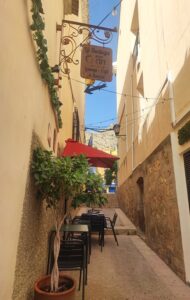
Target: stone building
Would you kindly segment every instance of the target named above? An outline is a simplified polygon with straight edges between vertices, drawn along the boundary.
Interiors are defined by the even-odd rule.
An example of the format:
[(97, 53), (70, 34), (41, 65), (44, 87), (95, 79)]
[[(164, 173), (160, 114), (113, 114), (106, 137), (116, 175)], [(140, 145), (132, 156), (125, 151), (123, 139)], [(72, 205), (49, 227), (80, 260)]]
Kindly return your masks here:
[[(1, 99), (0, 122), (1, 126), (0, 135), (1, 143), (0, 158), (1, 190), (0, 213), (1, 250), (0, 261), (0, 280), (1, 284), (0, 299), (10, 300), (15, 299), (32, 299), (33, 287), (35, 280), (46, 272), (48, 241), (48, 232), (51, 221), (51, 215), (37, 199), (30, 173), (30, 164), (34, 147), (41, 145), (44, 149), (52, 150), (55, 155), (61, 151), (67, 138), (73, 138), (83, 141), (84, 135), (84, 86), (76, 82), (80, 76), (80, 65), (70, 64), (64, 65), (63, 72), (54, 73), (55, 69), (50, 68), (60, 64), (62, 58), (60, 48), (61, 36), (67, 35), (67, 27), (60, 26), (63, 19), (88, 23), (88, 0), (41, 0), (28, 0), (26, 1), (1, 1), (0, 6), (1, 43), (0, 52), (1, 69), (0, 76), (0, 91)], [(85, 37), (82, 33), (76, 39), (76, 45), (80, 44)], [(75, 60), (80, 58), (80, 46), (75, 53)], [(67, 39), (64, 46), (64, 50), (69, 43)], [(42, 60), (37, 59), (37, 51)], [(65, 70), (70, 69), (69, 76)], [(72, 81), (70, 76), (76, 79), (76, 81)], [(33, 39), (33, 34), (37, 40)]]
[(185, 282), (190, 282), (190, 218), (189, 214), (190, 192), (190, 132), (189, 128), (190, 112), (190, 86), (188, 81), (190, 69), (190, 30), (189, 26), (190, 12), (190, 4), (188, 0), (183, 1), (171, 0), (166, 1), (162, 0), (123, 0), (121, 4), (117, 64), (117, 91), (122, 94), (117, 96), (118, 121), (120, 128), (120, 134), (125, 136), (118, 138), (118, 154), (120, 158), (118, 176), (118, 194), (120, 206), (144, 234), (148, 244)]

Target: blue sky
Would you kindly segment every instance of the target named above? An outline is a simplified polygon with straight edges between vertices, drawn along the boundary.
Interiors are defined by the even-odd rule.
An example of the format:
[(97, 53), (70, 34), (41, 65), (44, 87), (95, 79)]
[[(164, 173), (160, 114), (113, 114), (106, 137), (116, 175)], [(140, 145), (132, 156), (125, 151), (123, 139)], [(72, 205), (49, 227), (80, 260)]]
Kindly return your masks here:
[[(116, 94), (100, 90), (96, 90), (92, 95), (86, 95), (86, 103), (85, 122), (86, 126), (92, 127), (96, 126), (100, 126), (104, 127), (114, 123), (116, 120), (116, 103)], [(90, 17), (89, 19), (89, 23), (94, 25), (98, 25), (106, 15), (112, 11), (112, 9), (120, 2), (117, 0), (89, 0), (89, 13)], [(100, 25), (104, 27), (111, 27), (109, 28), (117, 27), (118, 29), (119, 23), (118, 25), (119, 19), (119, 7), (117, 7), (117, 16), (112, 16), (112, 14)], [(116, 61), (117, 47), (117, 43), (118, 33), (113, 33), (113, 37), (112, 42), (105, 46), (113, 49), (113, 61)], [(116, 91), (116, 81), (114, 75), (112, 82), (106, 82), (107, 87), (104, 89), (111, 91)], [(106, 120), (110, 120), (106, 122), (102, 122)], [(92, 44), (96, 44), (93, 41)], [(95, 83), (95, 85), (100, 82)]]

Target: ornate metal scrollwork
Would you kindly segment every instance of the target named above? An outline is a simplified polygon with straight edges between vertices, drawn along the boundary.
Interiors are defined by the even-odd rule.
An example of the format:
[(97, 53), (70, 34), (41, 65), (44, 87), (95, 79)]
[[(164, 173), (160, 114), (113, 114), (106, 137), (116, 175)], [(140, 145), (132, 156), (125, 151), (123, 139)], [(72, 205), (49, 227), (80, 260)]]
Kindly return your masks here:
[(69, 72), (68, 64), (72, 63), (78, 65), (80, 60), (76, 58), (77, 49), (85, 44), (89, 44), (93, 40), (103, 45), (106, 45), (111, 42), (113, 36), (113, 32), (117, 32), (117, 29), (114, 29), (92, 25), (76, 22), (64, 20), (61, 25), (57, 25), (57, 31), (61, 31), (60, 55), (59, 63), (61, 70), (64, 74), (68, 74)]

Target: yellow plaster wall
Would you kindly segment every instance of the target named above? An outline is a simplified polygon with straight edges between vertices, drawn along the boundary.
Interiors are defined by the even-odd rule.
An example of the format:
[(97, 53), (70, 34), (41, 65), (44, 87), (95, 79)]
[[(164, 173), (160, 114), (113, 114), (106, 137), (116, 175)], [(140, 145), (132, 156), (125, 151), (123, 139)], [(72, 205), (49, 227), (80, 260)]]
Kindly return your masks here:
[[(126, 131), (127, 139), (126, 144), (119, 140), (119, 154), (123, 161), (127, 159), (127, 168), (123, 167), (119, 172), (120, 176), (119, 182), (123, 182), (139, 164), (145, 160), (152, 152), (172, 130), (171, 105), (169, 89), (168, 74), (171, 71), (174, 99), (175, 121), (176, 125), (181, 118), (187, 114), (190, 109), (190, 88), (188, 82), (188, 76), (190, 69), (189, 47), (190, 43), (189, 23), (190, 13), (188, 8), (190, 4), (188, 0), (180, 1), (176, 0), (163, 1), (165, 0), (147, 0), (146, 3), (142, 0), (138, 1), (139, 28), (140, 36), (140, 71), (133, 64), (133, 52), (135, 37), (131, 30), (133, 23), (136, 0), (132, 1), (123, 1), (121, 5), (119, 36), (117, 64), (117, 90), (128, 95), (124, 101), (119, 94), (117, 98), (118, 110), (118, 120), (120, 120), (123, 107), (125, 106), (127, 121)], [(144, 85), (144, 97), (149, 99), (144, 104), (144, 110), (140, 112), (141, 108), (140, 103), (142, 99), (138, 98), (137, 88), (140, 72), (142, 72)], [(164, 96), (168, 101), (162, 103)], [(166, 79), (166, 85), (162, 87)]]
[[(0, 279), (1, 285), (0, 298), (10, 300), (12, 293), (19, 233), (28, 172), (32, 137), (33, 131), (38, 136), (42, 145), (47, 149), (52, 149), (53, 143), (53, 133), (56, 128), (54, 113), (52, 109), (46, 84), (42, 81), (35, 55), (35, 47), (29, 26), (31, 19), (30, 13), (31, 5), (31, 1), (17, 1), (1, 1), (0, 6), (0, 25), (1, 37), (0, 60), (1, 64), (0, 81), (0, 98), (1, 102), (0, 119), (0, 138), (1, 142), (0, 157), (1, 198), (0, 205), (0, 225), (1, 245), (0, 266)], [(45, 33), (48, 43), (50, 64), (54, 65), (57, 61), (58, 57), (57, 36), (55, 29), (55, 22), (61, 23), (63, 16), (63, 1), (52, 1), (42, 1), (44, 7), (46, 28)], [(51, 146), (48, 145), (48, 126), (50, 126), (49, 135), (51, 142)]]
[[(36, 58), (36, 48), (32, 37), (32, 33), (29, 27), (31, 23), (31, 0), (23, 1), (15, 0), (17, 1), (1, 1), (0, 6), (0, 33), (1, 37), (0, 60), (1, 65), (0, 80), (0, 98), (1, 102), (0, 119), (0, 138), (1, 142), (0, 157), (1, 198), (0, 205), (0, 229), (1, 239), (0, 262), (0, 280), (1, 284), (0, 299), (11, 300), (12, 296), (16, 262), (17, 257), (17, 267), (16, 271), (19, 276), (21, 271), (27, 269), (27, 266), (20, 270), (23, 247), (28, 238), (26, 229), (23, 225), (23, 215), (27, 206), (27, 214), (30, 208), (30, 200), (32, 199), (34, 206), (36, 199), (31, 198), (34, 196), (27, 194), (27, 180), (30, 180), (29, 165), (32, 146), (32, 139), (33, 133), (37, 136), (41, 145), (48, 150), (53, 150), (53, 140), (54, 130), (58, 133), (55, 148), (55, 154), (57, 151), (57, 140), (63, 141), (66, 137), (71, 137), (73, 105), (70, 88), (66, 79), (64, 78), (62, 84), (62, 89), (57, 91), (61, 101), (67, 103), (62, 109), (63, 119), (63, 127), (62, 131), (58, 131), (54, 112), (52, 108), (47, 87), (41, 78), (38, 65)], [(42, 0), (44, 10), (45, 30), (44, 34), (48, 45), (48, 55), (50, 66), (53, 66), (59, 62), (59, 55), (60, 33), (56, 31), (56, 23), (61, 24), (64, 15), (63, 4), (62, 0), (55, 1), (47, 0)], [(78, 84), (74, 90), (81, 121), (83, 124), (84, 112), (84, 95), (83, 90), (84, 86)], [(80, 1), (80, 9), (79, 18), (75, 17), (78, 21), (84, 19), (87, 21), (88, 11), (87, 1)], [(79, 66), (77, 66), (72, 73), (73, 78), (80, 79)], [(27, 285), (20, 292), (22, 300), (23, 300), (24, 289), (27, 290)], [(15, 289), (20, 281), (15, 282)], [(31, 216), (36, 215), (32, 211)], [(18, 290), (14, 290), (15, 296)], [(67, 16), (67, 18), (72, 18), (72, 16)]]

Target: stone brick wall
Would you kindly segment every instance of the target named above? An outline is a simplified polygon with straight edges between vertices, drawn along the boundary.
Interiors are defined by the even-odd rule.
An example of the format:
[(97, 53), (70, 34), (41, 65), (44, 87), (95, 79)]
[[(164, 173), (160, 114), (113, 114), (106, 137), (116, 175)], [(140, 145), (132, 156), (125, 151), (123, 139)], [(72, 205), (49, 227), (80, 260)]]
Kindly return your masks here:
[(145, 233), (147, 244), (184, 280), (185, 276), (181, 236), (179, 218), (178, 208), (176, 196), (175, 182), (171, 150), (170, 138), (168, 137), (141, 165), (136, 168), (131, 177), (127, 179), (125, 183), (118, 189), (118, 197), (119, 205), (135, 225), (139, 226), (139, 213), (138, 209), (139, 195), (139, 189), (137, 181), (141, 176), (144, 181), (144, 193), (143, 198), (144, 204), (145, 226)]
[[(29, 171), (24, 202), (23, 205), (23, 213), (20, 228), (20, 232), (17, 252), (17, 256), (15, 274), (14, 286), (12, 300), (29, 300), (33, 299), (33, 290), (34, 282), (42, 275), (46, 274), (47, 261), (48, 255), (48, 233), (53, 224), (53, 220), (49, 210), (46, 210), (45, 204), (41, 201), (37, 199), (36, 190), (34, 183), (32, 179)], [(32, 143), (32, 149), (39, 143), (35, 136)], [(32, 150), (31, 153), (32, 156)]]
[(104, 207), (109, 208), (115, 208), (119, 207), (118, 203), (117, 194), (115, 193), (106, 193), (103, 195), (107, 198), (108, 202)]

